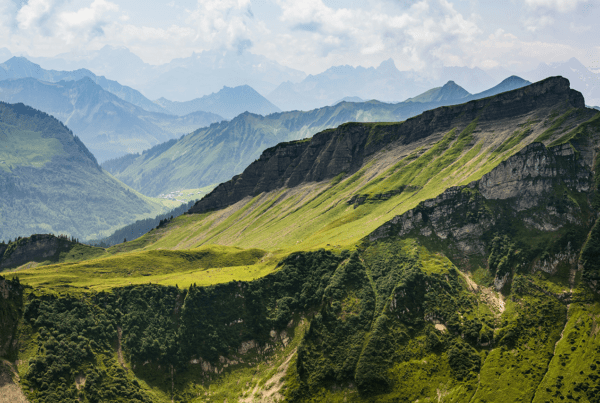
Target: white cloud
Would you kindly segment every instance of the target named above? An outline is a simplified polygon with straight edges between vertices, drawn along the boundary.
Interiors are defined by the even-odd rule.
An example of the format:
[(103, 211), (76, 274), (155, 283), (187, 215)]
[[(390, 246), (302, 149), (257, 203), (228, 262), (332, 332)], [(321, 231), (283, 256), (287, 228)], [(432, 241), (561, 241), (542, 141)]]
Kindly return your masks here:
[(531, 32), (535, 32), (548, 26), (554, 24), (555, 20), (551, 16), (543, 15), (545, 16), (533, 17), (529, 18), (524, 21), (524, 24), (527, 30)]
[(446, 0), (421, 0), (406, 8), (401, 8), (387, 1), (370, 1), (367, 8), (332, 8), (324, 4), (322, 0), (277, 0), (282, 9), (281, 19), (296, 35), (277, 38), (278, 42), (289, 41), (288, 49), (299, 50), (288, 58), (305, 65), (307, 59), (321, 59), (319, 64), (334, 63), (345, 55), (354, 54), (355, 64), (372, 65), (393, 55), (400, 68), (421, 68), (429, 65), (437, 59), (436, 54), (442, 52), (450, 56), (452, 48), (459, 49), (471, 42), (481, 32), (475, 23), (465, 18), (455, 10), (452, 4)]
[(540, 7), (556, 10), (560, 12), (567, 12), (575, 10), (579, 4), (586, 3), (589, 1), (587, 0), (525, 0), (525, 3), (531, 7), (536, 8), (542, 8)]

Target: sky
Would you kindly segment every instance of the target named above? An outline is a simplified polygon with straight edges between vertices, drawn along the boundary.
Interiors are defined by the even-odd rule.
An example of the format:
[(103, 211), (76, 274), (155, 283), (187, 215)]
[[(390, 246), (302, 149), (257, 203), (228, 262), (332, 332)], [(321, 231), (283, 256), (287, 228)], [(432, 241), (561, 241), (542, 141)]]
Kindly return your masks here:
[(149, 64), (160, 64), (206, 50), (226, 49), (263, 55), (284, 65), (314, 74), (335, 65), (376, 66), (391, 57), (400, 70), (423, 70), (438, 66), (464, 66), (485, 68), (503, 67), (515, 72), (533, 69), (541, 62), (560, 62), (576, 56), (589, 69), (600, 70), (600, 0), (369, 0), (181, 0), (0, 0), (0, 48), (5, 47), (13, 54), (48, 57), (69, 52), (79, 54), (99, 49), (106, 45), (127, 47)]

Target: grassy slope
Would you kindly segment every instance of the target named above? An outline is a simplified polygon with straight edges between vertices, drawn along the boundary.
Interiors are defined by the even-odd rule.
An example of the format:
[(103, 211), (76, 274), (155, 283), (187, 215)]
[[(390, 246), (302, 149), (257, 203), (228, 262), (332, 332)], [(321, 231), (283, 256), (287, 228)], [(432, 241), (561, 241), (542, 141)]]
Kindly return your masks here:
[[(435, 137), (410, 149), (388, 151), (349, 177), (339, 177), (322, 185), (308, 185), (293, 191), (276, 191), (238, 204), (223, 212), (181, 217), (135, 241), (108, 249), (113, 256), (81, 263), (23, 270), (18, 273), (22, 281), (40, 287), (65, 291), (64, 285), (102, 289), (147, 282), (184, 286), (194, 283), (205, 285), (257, 278), (273, 271), (281, 257), (298, 250), (352, 248), (364, 236), (384, 222), (450, 187), (477, 179), (532, 140), (544, 135), (547, 144), (578, 140), (582, 133), (572, 126), (591, 117), (563, 111), (546, 117), (528, 117), (501, 128), (481, 128), (478, 121)], [(395, 269), (402, 276), (406, 262), (412, 262), (426, 277), (426, 297), (402, 302), (406, 304), (424, 301), (421, 309), (457, 313), (458, 324), (467, 331), (471, 323), (480, 323), (479, 340), (493, 332), (497, 345), (467, 347), (458, 334), (436, 331), (432, 323), (396, 321), (390, 313), (384, 340), (395, 340), (390, 356), (394, 359), (383, 376), (393, 381), (393, 389), (376, 401), (484, 402), (525, 401), (543, 402), (574, 398), (593, 402), (594, 391), (599, 390), (596, 361), (599, 306), (583, 287), (578, 287), (568, 313), (564, 305), (528, 283), (511, 294), (502, 312), (491, 302), (487, 292), (474, 293), (466, 278), (458, 277), (449, 288), (437, 290), (435, 280), (451, 277), (457, 267), (445, 257), (431, 252), (408, 238), (399, 242), (380, 242), (360, 251), (364, 276), (360, 287), (350, 286), (355, 291), (323, 301), (338, 317), (326, 326), (338, 326), (354, 316), (371, 287), (375, 297), (375, 313), (381, 317), (391, 309), (402, 283), (390, 293), (389, 284), (396, 284)], [(280, 368), (298, 345), (310, 350), (307, 364), (336, 359), (318, 354), (328, 349), (310, 349), (310, 338), (305, 337), (305, 328), (300, 326), (286, 349), (277, 349), (275, 354), (245, 355), (243, 364), (219, 367), (225, 371), (217, 376), (193, 368), (178, 377), (176, 395), (198, 402), (217, 399), (263, 401), (273, 388), (302, 401), (367, 402), (374, 398), (363, 394), (343, 376), (344, 383), (305, 379), (297, 372), (299, 356), (294, 354), (288, 367)], [(167, 373), (153, 366), (134, 371), (144, 392), (157, 401), (169, 401), (174, 389)], [(561, 274), (552, 277), (541, 273), (528, 279), (543, 289), (558, 293), (568, 291), (569, 286)], [(378, 351), (378, 322), (374, 319), (361, 344), (344, 340), (348, 345)], [(340, 327), (330, 334), (315, 325), (321, 342), (338, 344), (337, 335), (350, 335)], [(116, 372), (118, 358), (113, 350), (106, 349), (105, 370)], [(206, 265), (198, 255), (207, 251), (219, 262), (218, 267)], [(357, 194), (365, 199), (355, 206), (344, 202)], [(482, 368), (457, 365), (456, 356)], [(25, 356), (35, 356), (35, 343), (29, 343)], [(279, 380), (268, 382), (282, 372), (286, 373), (282, 389)], [(35, 339), (37, 330), (25, 326), (23, 330)], [(101, 271), (107, 271), (101, 281), (89, 279)], [(265, 251), (239, 250), (232, 247), (259, 247)], [(582, 128), (596, 127), (597, 115)], [(388, 199), (380, 195), (403, 189)], [(217, 243), (231, 247), (209, 245)]]
[[(399, 121), (419, 113), (427, 107), (415, 106), (416, 111), (399, 109), (398, 105), (368, 102), (359, 104), (349, 103), (341, 103), (335, 106), (322, 108), (307, 112), (296, 111), (272, 114), (265, 117), (246, 113), (235, 118), (231, 121), (214, 124), (207, 128), (202, 128), (178, 141), (166, 151), (156, 156), (140, 156), (122, 172), (116, 173), (116, 177), (136, 189), (148, 195), (154, 195), (180, 189), (203, 187), (228, 180), (234, 175), (241, 172), (249, 163), (258, 158), (263, 150), (280, 142), (300, 139), (309, 137), (322, 130), (335, 127), (349, 121), (367, 122), (380, 121)], [(149, 182), (145, 176), (149, 175), (154, 178)]]
[[(449, 187), (466, 184), (477, 179), (553, 126), (571, 128), (590, 116), (573, 114), (569, 120), (554, 115), (561, 122), (561, 126), (552, 123), (554, 119), (543, 116), (531, 116), (509, 122), (503, 127), (481, 127), (476, 119), (465, 127), (430, 136), (428, 142), (389, 151), (379, 155), (353, 175), (318, 184), (308, 184), (295, 189), (274, 191), (237, 204), (221, 211), (199, 215), (184, 215), (175, 219), (164, 228), (154, 230), (138, 239), (112, 248), (111, 253), (125, 254), (122, 258), (134, 262), (146, 251), (161, 249), (183, 250), (216, 244), (267, 250), (272, 254), (254, 267), (221, 268), (222, 277), (215, 277), (203, 271), (191, 271), (175, 274), (165, 265), (166, 276), (156, 262), (155, 276), (135, 279), (115, 277), (102, 287), (149, 281), (165, 284), (186, 286), (194, 282), (205, 284), (234, 279), (250, 279), (274, 269), (277, 261), (293, 251), (351, 248), (361, 239), (390, 219), (418, 205), (421, 201), (435, 197)], [(74, 265), (68, 269), (73, 274), (65, 278), (51, 276), (42, 281), (37, 279), (45, 276), (43, 268), (36, 271), (23, 270), (19, 275), (28, 281), (50, 285), (76, 284), (80, 286), (93, 286), (95, 281), (89, 274), (95, 271), (83, 263)], [(346, 202), (357, 195), (365, 197), (363, 203), (358, 206)], [(380, 196), (399, 189), (403, 191), (386, 199)], [(556, 133), (550, 142), (563, 133), (556, 128)], [(379, 124), (372, 124), (374, 134)]]

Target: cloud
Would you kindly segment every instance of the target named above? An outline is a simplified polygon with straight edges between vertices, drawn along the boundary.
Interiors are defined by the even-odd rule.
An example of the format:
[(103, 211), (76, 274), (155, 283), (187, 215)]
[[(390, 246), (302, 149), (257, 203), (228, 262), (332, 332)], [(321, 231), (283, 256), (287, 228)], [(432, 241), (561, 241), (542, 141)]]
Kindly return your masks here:
[(407, 7), (402, 7), (397, 3), (382, 0), (370, 2), (366, 8), (330, 7), (321, 0), (277, 0), (282, 10), (280, 20), (298, 35), (278, 37), (279, 43), (290, 41), (288, 48), (297, 50), (295, 57), (290, 54), (290, 59), (325, 58), (332, 62), (343, 57), (342, 55), (354, 54), (357, 61), (361, 59), (373, 65), (393, 55), (400, 64), (417, 68), (426, 66), (437, 60), (436, 52), (450, 53), (452, 48), (459, 48), (471, 42), (481, 32), (475, 23), (465, 18), (455, 10), (452, 4), (446, 0), (420, 0)]
[(186, 22), (190, 27), (196, 31), (195, 43), (206, 48), (221, 47), (240, 50), (251, 46), (253, 37), (253, 28), (256, 28), (253, 22), (254, 17), (251, 8), (250, 0), (199, 0), (196, 9), (192, 11)]
[(555, 20), (550, 16), (545, 15), (538, 17), (532, 17), (525, 20), (524, 24), (528, 32), (535, 32), (548, 26), (554, 24)]
[(587, 3), (589, 0), (525, 0), (526, 4), (533, 8), (543, 8), (552, 9), (561, 12), (569, 12), (575, 10), (579, 4)]

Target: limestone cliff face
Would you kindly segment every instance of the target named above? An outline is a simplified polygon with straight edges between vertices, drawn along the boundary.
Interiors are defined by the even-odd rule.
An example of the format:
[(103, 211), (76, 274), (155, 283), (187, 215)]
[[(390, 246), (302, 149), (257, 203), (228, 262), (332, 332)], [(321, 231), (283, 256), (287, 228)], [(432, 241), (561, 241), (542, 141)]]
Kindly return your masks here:
[[(488, 252), (492, 233), (516, 222), (526, 229), (540, 231), (556, 231), (569, 224), (589, 225), (589, 217), (582, 211), (592, 209), (586, 196), (593, 184), (592, 168), (582, 158), (578, 158), (576, 151), (568, 144), (547, 148), (542, 143), (532, 143), (499, 165), (480, 179), (465, 186), (449, 188), (437, 197), (420, 203), (416, 208), (394, 218), (380, 227), (369, 236), (370, 241), (392, 236), (419, 236), (434, 237), (447, 242), (463, 256), (474, 255), (485, 256)], [(564, 193), (569, 192), (586, 195), (584, 205), (578, 204)], [(505, 272), (495, 279), (496, 288), (501, 289), (510, 278)]]
[(513, 205), (518, 212), (532, 207), (538, 204), (542, 196), (551, 190), (554, 182), (559, 178), (571, 189), (578, 192), (588, 192), (590, 188), (592, 175), (589, 167), (583, 159), (576, 159), (576, 153), (571, 145), (565, 144), (547, 150), (541, 143), (533, 143), (511, 158), (503, 162), (490, 172), (482, 177), (478, 187), (482, 195), (487, 199), (495, 199), (499, 200), (514, 199)]
[(202, 213), (227, 207), (249, 196), (255, 196), (261, 193), (284, 187), (293, 187), (302, 183), (326, 180), (342, 173), (350, 174), (358, 170), (364, 163), (367, 158), (391, 144), (407, 144), (415, 142), (437, 133), (456, 127), (463, 128), (476, 118), (482, 123), (524, 115), (538, 108), (550, 107), (562, 103), (575, 108), (585, 108), (584, 99), (580, 93), (569, 88), (569, 81), (560, 77), (553, 77), (527, 87), (459, 105), (434, 109), (401, 123), (386, 125), (350, 123), (342, 125), (336, 129), (320, 132), (310, 139), (280, 144), (264, 151), (260, 158), (250, 165), (243, 173), (220, 185), (190, 209), (189, 213)]

